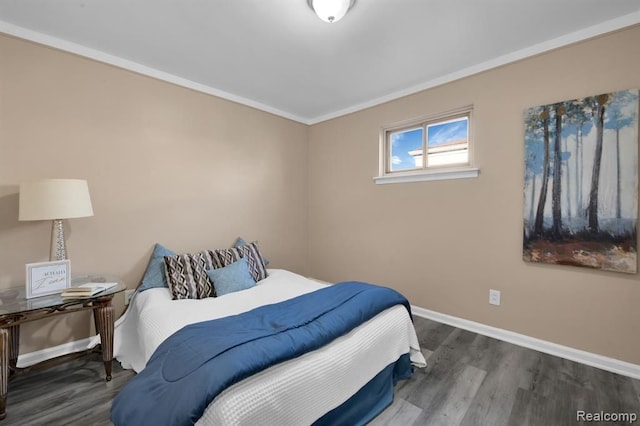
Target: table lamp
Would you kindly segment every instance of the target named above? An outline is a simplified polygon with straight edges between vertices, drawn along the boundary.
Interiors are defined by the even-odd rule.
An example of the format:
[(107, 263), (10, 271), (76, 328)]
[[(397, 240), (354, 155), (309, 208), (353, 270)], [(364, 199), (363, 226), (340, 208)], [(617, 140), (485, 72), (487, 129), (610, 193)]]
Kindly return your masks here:
[(19, 221), (52, 220), (52, 225), (50, 261), (67, 259), (67, 253), (64, 232), (63, 219), (94, 216), (87, 181), (76, 179), (44, 179), (20, 183), (19, 204)]

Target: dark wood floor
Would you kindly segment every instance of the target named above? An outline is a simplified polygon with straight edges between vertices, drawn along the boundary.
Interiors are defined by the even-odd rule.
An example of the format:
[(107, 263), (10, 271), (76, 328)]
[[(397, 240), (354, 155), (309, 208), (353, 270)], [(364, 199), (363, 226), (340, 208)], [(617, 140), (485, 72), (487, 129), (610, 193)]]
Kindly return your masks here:
[(109, 414), (112, 399), (124, 385), (134, 374), (132, 370), (123, 370), (118, 362), (114, 362), (111, 382), (105, 382), (105, 373), (101, 355), (96, 352), (85, 357), (68, 362), (49, 369), (29, 372), (21, 375), (9, 382), (7, 405), (7, 417), (0, 422), (0, 426), (19, 425), (46, 425), (50, 426), (65, 425), (111, 425)]
[(517, 425), (556, 426), (577, 424), (577, 411), (582, 410), (588, 413), (610, 412), (615, 413), (635, 413), (640, 419), (640, 381), (504, 342), (471, 332), (417, 317), (415, 323), (420, 343), (428, 363), (426, 369), (416, 369), (411, 379), (397, 384), (395, 402), (371, 423), (375, 425)]
[[(371, 423), (375, 426), (396, 425), (488, 425), (492, 426), (505, 425), (576, 425), (576, 410), (588, 412), (635, 413), (640, 418), (640, 381), (548, 355), (422, 318), (415, 317), (417, 333), (429, 365), (424, 369), (416, 369), (412, 378), (397, 384), (395, 402)], [(109, 412), (112, 400), (119, 390), (134, 374), (130, 371), (122, 370), (116, 361), (112, 382), (105, 382), (103, 366), (99, 355), (94, 354), (50, 369), (25, 374), (10, 382), (6, 419), (0, 422), (0, 426), (19, 425), (110, 425)]]

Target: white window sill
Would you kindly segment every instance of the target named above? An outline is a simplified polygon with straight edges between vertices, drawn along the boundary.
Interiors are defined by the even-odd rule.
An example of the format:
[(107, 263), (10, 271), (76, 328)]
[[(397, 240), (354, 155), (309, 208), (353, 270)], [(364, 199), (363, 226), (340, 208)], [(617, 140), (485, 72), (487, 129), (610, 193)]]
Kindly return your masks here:
[(376, 184), (384, 184), (403, 183), (427, 181), (475, 178), (479, 176), (479, 169), (474, 167), (466, 167), (463, 168), (435, 170), (406, 172), (402, 173), (394, 173), (376, 177), (373, 178)]

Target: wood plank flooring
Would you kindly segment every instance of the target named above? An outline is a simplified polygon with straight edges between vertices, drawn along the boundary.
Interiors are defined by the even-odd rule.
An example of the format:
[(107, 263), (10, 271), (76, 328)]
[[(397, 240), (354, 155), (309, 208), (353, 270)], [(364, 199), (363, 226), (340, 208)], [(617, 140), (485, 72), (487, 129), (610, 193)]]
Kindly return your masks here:
[[(377, 426), (392, 425), (454, 425), (471, 426), (484, 425), (553, 426), (585, 424), (577, 421), (577, 410), (589, 413), (609, 412), (614, 413), (635, 413), (640, 420), (640, 381), (518, 346), (422, 318), (416, 317), (415, 322), (417, 333), (428, 363), (426, 369), (416, 369), (412, 378), (397, 385), (394, 403), (370, 424)], [(610, 422), (606, 424), (629, 424), (622, 422)]]
[[(426, 369), (416, 369), (411, 379), (398, 383), (394, 403), (370, 423), (374, 426), (447, 425), (475, 426), (526, 425), (545, 426), (577, 425), (576, 410), (582, 410), (588, 413), (610, 412), (615, 413), (634, 413), (640, 418), (640, 381), (632, 379), (507, 343), (419, 317), (415, 317), (416, 330), (428, 364)], [(103, 366), (98, 353), (50, 369), (25, 374), (10, 381), (7, 408), (7, 418), (0, 422), (0, 426), (19, 425), (110, 425), (109, 414), (112, 399), (133, 374), (114, 363), (113, 381), (105, 383)], [(608, 424), (629, 424), (622, 422), (609, 422)]]

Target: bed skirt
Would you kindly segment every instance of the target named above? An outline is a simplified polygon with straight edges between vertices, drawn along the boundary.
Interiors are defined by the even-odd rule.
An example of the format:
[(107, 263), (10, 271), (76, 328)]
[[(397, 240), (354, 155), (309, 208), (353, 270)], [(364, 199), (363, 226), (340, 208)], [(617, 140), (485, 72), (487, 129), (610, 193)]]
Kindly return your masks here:
[(348, 426), (365, 425), (389, 406), (393, 401), (395, 384), (400, 380), (408, 379), (412, 374), (413, 370), (409, 354), (403, 354), (395, 363), (391, 363), (386, 367), (349, 399), (314, 422), (314, 426), (338, 426), (343, 425)]

